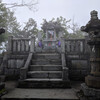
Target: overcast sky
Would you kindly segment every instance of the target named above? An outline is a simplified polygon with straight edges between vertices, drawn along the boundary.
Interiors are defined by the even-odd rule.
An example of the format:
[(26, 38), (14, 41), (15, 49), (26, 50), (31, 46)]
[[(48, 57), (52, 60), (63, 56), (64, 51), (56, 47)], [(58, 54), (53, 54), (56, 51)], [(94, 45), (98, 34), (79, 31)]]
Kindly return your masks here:
[[(95, 10), (99, 11), (98, 12), (99, 19), (100, 17), (100, 0), (38, 0), (39, 2), (40, 3), (36, 6), (38, 10), (37, 12), (33, 12), (29, 10), (29, 9), (25, 7), (14, 9), (13, 10), (15, 11), (15, 15), (17, 18), (18, 22), (23, 25), (24, 22), (27, 22), (29, 18), (33, 18), (36, 22), (37, 20), (38, 27), (40, 27), (40, 23), (42, 23), (42, 19), (44, 18), (48, 20), (51, 20), (53, 17), (56, 18), (60, 16), (61, 16), (67, 19), (67, 20), (72, 19), (74, 19), (74, 22), (78, 23), (80, 26), (84, 25), (89, 21), (90, 17), (90, 11)], [(20, 0), (3, 0), (1, 1), (6, 2), (8, 3), (22, 1)], [(30, 0), (26, 0), (24, 1), (28, 1)]]

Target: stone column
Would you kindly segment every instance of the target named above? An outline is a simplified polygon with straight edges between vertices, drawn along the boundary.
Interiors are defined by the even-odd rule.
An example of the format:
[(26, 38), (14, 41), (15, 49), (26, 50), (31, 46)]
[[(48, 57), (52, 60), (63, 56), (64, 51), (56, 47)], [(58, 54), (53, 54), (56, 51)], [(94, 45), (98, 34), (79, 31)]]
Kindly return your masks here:
[(68, 69), (66, 65), (65, 50), (65, 42), (64, 37), (61, 37), (61, 53), (62, 63), (62, 67), (63, 71), (62, 76), (64, 81), (68, 81)]
[(61, 37), (61, 52), (64, 53), (65, 53), (65, 42), (64, 37)]
[(30, 51), (30, 52), (34, 53), (35, 51), (35, 37), (33, 35), (31, 38)]
[(12, 53), (13, 51), (12, 52), (13, 48), (13, 43), (12, 39), (13, 41), (13, 36), (9, 36), (8, 39), (8, 46), (7, 44), (8, 53)]
[(91, 53), (90, 60), (91, 70), (90, 75), (88, 75), (85, 79), (86, 84), (91, 87), (98, 88), (100, 88), (100, 37), (98, 37), (94, 38), (96, 37), (92, 38), (89, 42), (88, 40), (88, 44), (92, 47), (91, 50), (92, 48)]

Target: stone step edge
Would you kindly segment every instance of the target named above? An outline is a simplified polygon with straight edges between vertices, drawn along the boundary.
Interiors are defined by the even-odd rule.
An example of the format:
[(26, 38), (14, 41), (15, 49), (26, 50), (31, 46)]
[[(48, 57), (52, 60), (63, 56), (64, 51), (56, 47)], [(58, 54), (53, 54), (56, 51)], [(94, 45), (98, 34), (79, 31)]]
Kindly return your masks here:
[(39, 55), (41, 56), (42, 54), (43, 56), (46, 55), (57, 55), (58, 56), (59, 55), (60, 57), (60, 54), (54, 53), (46, 53), (48, 54), (44, 53), (43, 54), (39, 53), (41, 54), (35, 54), (32, 56), (36, 55), (34, 56)]
[(62, 73), (62, 71), (28, 71), (28, 74), (38, 73), (36, 74), (41, 73)]
[(63, 79), (49, 79), (51, 78), (44, 79), (32, 78), (28, 78), (23, 81), (63, 81)]
[(30, 65), (30, 67), (40, 67), (48, 66), (51, 67), (49, 66), (54, 67), (56, 66), (57, 67), (62, 67), (62, 65)]
[(33, 63), (35, 61), (39, 61), (37, 62), (42, 61), (48, 61), (57, 62), (61, 62), (61, 59), (34, 59), (36, 60), (32, 59)]

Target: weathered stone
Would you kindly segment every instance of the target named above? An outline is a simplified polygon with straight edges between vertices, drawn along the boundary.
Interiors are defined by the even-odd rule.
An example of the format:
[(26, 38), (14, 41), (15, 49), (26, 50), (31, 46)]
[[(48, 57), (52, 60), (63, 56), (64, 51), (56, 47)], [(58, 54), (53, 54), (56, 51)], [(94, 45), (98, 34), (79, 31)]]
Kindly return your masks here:
[(86, 86), (87, 84), (89, 87), (100, 88), (100, 77), (98, 77), (87, 75), (89, 76), (85, 77)]
[(80, 60), (72, 60), (72, 69), (81, 69), (79, 70), (83, 69), (87, 69), (85, 70), (89, 69), (87, 67), (87, 60), (82, 60), (78, 59)]
[(16, 68), (20, 68), (24, 66), (24, 60), (16, 60)]
[[(100, 98), (100, 89), (91, 88), (89, 87), (84, 83), (82, 85), (81, 83), (81, 88), (83, 91), (85, 96), (89, 97), (87, 98), (92, 98), (92, 100), (96, 99), (94, 100), (99, 100)], [(93, 98), (94, 98), (95, 99), (93, 99)]]
[(91, 99), (98, 100), (100, 99), (100, 19), (98, 19), (98, 15), (97, 17), (98, 12), (94, 10), (94, 11), (91, 12), (91, 19), (87, 25), (82, 27), (81, 30), (87, 32), (88, 32), (89, 36), (89, 38), (88, 43), (91, 49), (90, 60), (91, 69), (90, 76), (89, 74), (86, 78), (85, 76), (85, 83), (87, 84), (81, 84), (82, 91), (84, 92), (84, 96), (88, 98), (88, 100), (93, 100)]

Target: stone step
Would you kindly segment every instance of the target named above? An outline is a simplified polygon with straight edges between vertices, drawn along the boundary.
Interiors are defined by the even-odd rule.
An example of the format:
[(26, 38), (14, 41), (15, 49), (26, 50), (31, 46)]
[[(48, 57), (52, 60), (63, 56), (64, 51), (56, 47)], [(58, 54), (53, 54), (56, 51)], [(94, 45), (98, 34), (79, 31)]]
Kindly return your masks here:
[(38, 60), (35, 59), (33, 60), (32, 61), (32, 65), (46, 65), (51, 64), (55, 65), (53, 64), (57, 65), (61, 65), (61, 63), (62, 65), (61, 60), (57, 60), (47, 59), (49, 60), (45, 59), (36, 59)]
[(32, 71), (61, 71), (62, 69), (62, 65), (30, 65), (30, 66), (29, 70)]
[(40, 82), (43, 81), (64, 81), (60, 78), (61, 79), (48, 79), (50, 78), (43, 79), (33, 78), (29, 78), (24, 80), (25, 81), (33, 82), (36, 81)]
[(62, 71), (29, 71), (28, 73), (28, 77), (33, 78), (62, 78)]
[(60, 78), (56, 79), (58, 78), (52, 79), (45, 79), (41, 78), (43, 79), (38, 78), (40, 79), (34, 78), (35, 79), (31, 78), (27, 78), (29, 79), (21, 80), (19, 81), (18, 86), (20, 88), (40, 88), (38, 89), (43, 88), (47, 88), (45, 89), (50, 88), (65, 88), (63, 89), (67, 88), (71, 88), (70, 81), (69, 80), (65, 81), (64, 81)]
[(33, 57), (33, 59), (42, 59), (40, 58), (44, 59), (48, 59), (46, 60), (51, 59), (61, 59), (61, 58), (60, 54), (54, 53), (46, 53), (48, 54), (42, 53), (41, 54), (37, 53), (39, 54), (34, 54)]
[(42, 52), (45, 53), (45, 52), (48, 53), (56, 53), (58, 51), (54, 49), (55, 50), (50, 49), (52, 50), (48, 49), (50, 50), (43, 49)]

